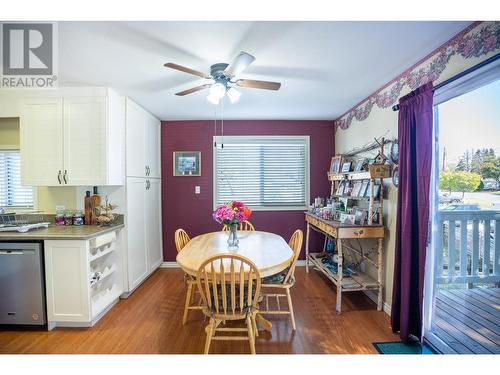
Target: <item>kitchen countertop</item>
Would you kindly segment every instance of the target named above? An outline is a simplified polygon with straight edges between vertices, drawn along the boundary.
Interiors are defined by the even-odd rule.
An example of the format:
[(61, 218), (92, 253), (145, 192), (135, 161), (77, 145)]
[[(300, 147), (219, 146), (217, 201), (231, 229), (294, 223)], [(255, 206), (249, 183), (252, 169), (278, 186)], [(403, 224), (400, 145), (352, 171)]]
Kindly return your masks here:
[(90, 226), (89, 225), (77, 226), (56, 226), (50, 223), (48, 228), (34, 229), (24, 233), (14, 232), (0, 232), (0, 241), (13, 240), (58, 240), (56, 239), (65, 240), (87, 240), (112, 231), (123, 228), (125, 224), (118, 224), (111, 226), (98, 226), (94, 225)]

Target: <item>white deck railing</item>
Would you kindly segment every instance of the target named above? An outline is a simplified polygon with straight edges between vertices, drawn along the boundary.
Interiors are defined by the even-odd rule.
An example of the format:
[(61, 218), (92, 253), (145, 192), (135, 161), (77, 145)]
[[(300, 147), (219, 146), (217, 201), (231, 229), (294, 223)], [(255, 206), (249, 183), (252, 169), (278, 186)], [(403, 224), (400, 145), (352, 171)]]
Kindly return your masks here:
[(443, 210), (438, 212), (438, 234), (436, 250), (437, 264), (436, 280), (437, 284), (464, 283), (500, 283), (500, 211), (487, 210), (469, 211), (447, 211)]

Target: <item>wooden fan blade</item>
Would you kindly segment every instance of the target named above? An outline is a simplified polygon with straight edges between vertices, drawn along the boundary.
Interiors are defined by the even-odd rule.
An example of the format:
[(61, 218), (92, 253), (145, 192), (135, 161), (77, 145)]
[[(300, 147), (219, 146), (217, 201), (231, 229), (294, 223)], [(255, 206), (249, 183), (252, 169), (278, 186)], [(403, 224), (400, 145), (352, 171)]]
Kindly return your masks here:
[(211, 77), (199, 71), (189, 68), (173, 63), (167, 63), (163, 65), (169, 68), (184, 72), (190, 74), (198, 76), (204, 78), (209, 78)]
[(270, 90), (279, 90), (281, 86), (281, 83), (277, 82), (266, 81), (254, 80), (244, 79), (240, 79), (236, 81), (237, 85), (242, 87), (253, 88), (263, 89)]
[(175, 95), (179, 96), (183, 96), (199, 91), (203, 90), (211, 86), (211, 84), (206, 84), (198, 86), (176, 93)]
[(239, 75), (243, 70), (255, 60), (255, 57), (243, 51), (240, 52), (240, 53), (224, 71), (224, 74), (229, 77), (233, 77)]

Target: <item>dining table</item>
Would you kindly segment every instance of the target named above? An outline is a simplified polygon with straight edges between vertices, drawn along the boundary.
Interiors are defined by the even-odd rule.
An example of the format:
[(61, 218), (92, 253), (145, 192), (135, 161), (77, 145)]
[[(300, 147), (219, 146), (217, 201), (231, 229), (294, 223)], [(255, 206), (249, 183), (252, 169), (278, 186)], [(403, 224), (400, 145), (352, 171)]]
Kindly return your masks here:
[[(251, 260), (256, 266), (259, 271), (261, 278), (276, 274), (284, 270), (291, 264), (293, 257), (293, 251), (285, 240), (280, 235), (262, 231), (237, 231), (237, 235), (239, 240), (239, 244), (237, 250), (229, 250), (227, 241), (229, 233), (225, 231), (206, 233), (192, 238), (178, 254), (176, 260), (180, 267), (189, 275), (196, 277), (200, 266), (206, 259), (212, 256), (220, 254), (237, 254), (245, 257)], [(261, 327), (267, 331), (271, 331), (272, 327), (272, 323), (265, 319), (261, 314), (257, 314), (257, 322)]]

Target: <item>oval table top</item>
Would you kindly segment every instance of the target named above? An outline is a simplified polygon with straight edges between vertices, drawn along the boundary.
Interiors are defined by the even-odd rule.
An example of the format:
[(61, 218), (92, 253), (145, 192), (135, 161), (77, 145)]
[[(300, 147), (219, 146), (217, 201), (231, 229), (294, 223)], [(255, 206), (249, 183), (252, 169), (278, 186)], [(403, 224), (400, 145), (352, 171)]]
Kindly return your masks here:
[(227, 243), (229, 232), (220, 231), (200, 235), (191, 239), (176, 257), (177, 262), (185, 272), (195, 277), (199, 267), (205, 259), (211, 256), (224, 253), (237, 254), (247, 257), (256, 265), (259, 270), (261, 277), (266, 277), (277, 273), (289, 266), (293, 256), (293, 252), (287, 243), (281, 236), (271, 233), (259, 231), (238, 231), (239, 246), (239, 250), (228, 250)]

